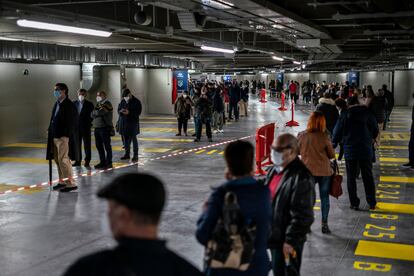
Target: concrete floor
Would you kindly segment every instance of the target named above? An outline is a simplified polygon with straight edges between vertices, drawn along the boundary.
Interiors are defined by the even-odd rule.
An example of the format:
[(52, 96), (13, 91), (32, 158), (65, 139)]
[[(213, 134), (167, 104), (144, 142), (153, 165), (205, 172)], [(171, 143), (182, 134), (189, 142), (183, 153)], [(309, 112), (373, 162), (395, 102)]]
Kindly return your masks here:
[[(60, 275), (75, 260), (81, 256), (113, 245), (111, 238), (104, 235), (101, 229), (101, 222), (105, 212), (105, 203), (96, 198), (95, 192), (117, 175), (131, 171), (144, 170), (155, 174), (165, 181), (168, 191), (168, 204), (164, 213), (161, 228), (161, 237), (167, 239), (170, 247), (201, 268), (203, 249), (194, 239), (195, 223), (200, 213), (202, 204), (209, 194), (211, 186), (224, 182), (224, 162), (222, 154), (225, 142), (243, 137), (253, 142), (256, 127), (275, 121), (279, 127), (275, 131), (296, 133), (305, 127), (311, 108), (298, 105), (295, 119), (300, 122), (300, 126), (294, 129), (282, 127), (290, 118), (290, 112), (277, 112), (278, 105), (273, 100), (263, 105), (253, 98), (250, 104), (250, 116), (225, 126), (225, 133), (213, 136), (214, 143), (207, 143), (204, 136), (201, 143), (193, 143), (191, 137), (175, 137), (175, 121), (173, 117), (163, 116), (146, 116), (142, 121), (143, 133), (140, 137), (140, 165), (130, 165), (107, 172), (87, 171), (84, 167), (75, 172), (85, 175), (78, 178), (79, 189), (77, 193), (61, 194), (57, 192), (50, 192), (46, 184), (48, 167), (44, 160), (44, 140), (25, 141), (0, 148), (0, 275)], [(383, 142), (380, 149), (380, 159), (375, 166), (375, 173), (381, 210), (373, 213), (366, 210), (358, 212), (350, 210), (346, 193), (338, 200), (331, 198), (330, 226), (333, 234), (323, 236), (320, 231), (320, 202), (316, 202), (316, 219), (304, 251), (302, 275), (375, 275), (385, 273), (389, 275), (414, 275), (414, 237), (412, 233), (414, 222), (414, 172), (401, 170), (398, 166), (406, 161), (410, 119), (410, 109), (397, 108), (393, 114), (390, 128), (383, 135)], [(128, 165), (117, 161), (122, 154), (119, 150), (120, 142), (117, 138), (113, 143), (116, 147), (113, 154), (118, 167)], [(364, 205), (363, 188), (359, 193)]]

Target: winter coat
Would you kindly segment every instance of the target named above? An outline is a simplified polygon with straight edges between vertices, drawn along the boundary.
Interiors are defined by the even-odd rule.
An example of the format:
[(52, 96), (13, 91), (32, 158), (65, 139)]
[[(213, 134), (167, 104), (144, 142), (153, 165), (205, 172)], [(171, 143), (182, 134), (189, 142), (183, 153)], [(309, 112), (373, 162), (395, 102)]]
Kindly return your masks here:
[(230, 100), (230, 103), (235, 104), (236, 104), (240, 101), (241, 97), (241, 95), (240, 86), (236, 85), (232, 85), (230, 88), (229, 96)]
[(178, 97), (174, 105), (174, 113), (176, 114), (177, 118), (190, 119), (192, 111), (192, 107), (193, 103), (189, 97), (185, 98), (181, 96), (179, 97)]
[(384, 89), (384, 96), (387, 102), (387, 110), (392, 110), (394, 106), (394, 93), (386, 89), (385, 91)]
[(313, 132), (304, 131), (299, 133), (298, 137), (301, 159), (313, 176), (331, 176), (333, 173), (330, 163), (330, 159), (335, 158), (335, 152), (332, 145), (330, 138), (328, 134), (317, 131)]
[(207, 98), (200, 97), (195, 104), (195, 116), (199, 117), (202, 119), (204, 119), (211, 118), (212, 114), (212, 104), (208, 98), (206, 99)]
[(270, 269), (270, 262), (266, 251), (271, 219), (271, 213), (270, 196), (268, 188), (256, 180), (252, 177), (246, 177), (241, 179), (231, 180), (215, 189), (214, 189), (207, 202), (207, 208), (202, 214), (198, 220), (197, 225), (196, 237), (199, 242), (205, 246), (211, 238), (214, 229), (221, 214), (223, 208), (224, 196), (228, 189), (236, 193), (241, 212), (246, 219), (250, 219), (256, 224), (257, 228), (255, 243), (255, 253), (251, 265), (247, 271), (243, 273), (239, 271), (228, 269), (216, 269), (206, 268), (206, 274), (211, 276), (218, 275), (235, 276), (239, 275), (260, 276), (267, 276)]
[[(283, 170), (283, 175), (275, 194), (272, 204), (273, 213), (272, 218), (271, 235), (268, 242), (268, 247), (272, 249), (279, 248), (286, 242), (295, 248), (306, 241), (306, 237), (314, 220), (314, 215), (313, 208), (315, 203), (315, 199), (314, 181), (313, 177), (309, 171), (298, 157)], [(269, 185), (275, 173), (277, 172), (274, 166), (268, 173), (264, 184)]]
[(249, 91), (247, 86), (241, 89), (241, 98), (244, 102), (248, 102), (249, 98)]
[[(49, 126), (48, 131), (48, 139), (46, 157), (47, 160), (53, 160), (53, 139), (56, 138), (67, 137), (69, 138), (73, 135), (78, 124), (78, 114), (76, 110), (75, 106), (71, 100), (67, 97), (61, 102), (57, 101), (54, 105), (52, 112)], [(56, 108), (60, 108), (59, 109), (56, 114)]]
[(344, 155), (346, 160), (372, 160), (373, 154), (373, 142), (376, 138), (379, 132), (378, 125), (375, 118), (365, 105), (355, 105), (350, 107), (349, 107), (345, 117), (339, 121), (334, 130), (332, 139), (334, 146), (343, 141), (344, 149)]
[(326, 121), (326, 127), (328, 131), (332, 134), (337, 120), (339, 115), (335, 103), (332, 99), (322, 98), (319, 99), (319, 104), (317, 105), (316, 110), (322, 112), (325, 117)]
[(111, 102), (109, 102), (106, 98), (105, 100), (100, 102), (96, 104), (95, 109), (92, 111), (91, 116), (93, 119), (93, 127), (96, 128), (108, 128), (113, 127), (113, 121), (112, 123), (113, 115), (113, 108)]
[[(140, 100), (133, 96), (128, 100), (128, 102), (123, 99), (118, 106), (119, 122), (118, 120), (119, 134), (129, 136), (134, 136), (140, 133), (139, 117), (142, 111), (142, 106)], [(122, 109), (126, 109), (130, 112), (126, 115), (120, 112)]]
[(213, 97), (213, 110), (214, 112), (223, 113), (224, 111), (224, 106), (223, 97), (221, 96), (219, 91), (216, 91), (215, 95)]
[(386, 101), (384, 97), (376, 96), (372, 98), (369, 98), (367, 102), (367, 103), (369, 111), (372, 113), (377, 121), (378, 124), (382, 124), (383, 123), (385, 119)]

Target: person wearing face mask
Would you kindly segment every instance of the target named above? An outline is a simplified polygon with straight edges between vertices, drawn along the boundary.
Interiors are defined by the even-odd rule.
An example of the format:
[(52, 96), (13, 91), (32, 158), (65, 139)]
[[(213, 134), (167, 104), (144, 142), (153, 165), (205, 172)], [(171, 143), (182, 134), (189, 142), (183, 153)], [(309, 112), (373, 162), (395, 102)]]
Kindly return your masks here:
[(310, 172), (298, 157), (299, 151), (299, 147), (297, 138), (290, 134), (282, 134), (272, 143), (271, 158), (274, 165), (268, 172), (265, 182), (270, 191), (273, 212), (272, 217), (271, 234), (268, 242), (268, 246), (271, 250), (272, 256), (272, 268), (275, 275), (285, 275), (287, 260), (299, 273), (306, 235), (309, 231), (314, 219), (314, 214), (313, 209), (315, 201), (314, 179)]
[[(346, 120), (348, 108), (347, 103), (343, 98), (339, 98), (335, 100), (335, 104), (339, 112), (339, 116), (334, 128), (333, 133), (337, 132), (335, 129), (341, 125), (342, 123), (343, 125), (343, 121)], [(343, 157), (344, 153), (344, 150), (343, 141), (340, 141), (339, 144), (339, 152), (338, 161), (341, 161)]]
[(124, 140), (125, 153), (121, 160), (130, 160), (130, 146), (132, 140), (133, 148), (133, 153), (132, 162), (138, 162), (138, 143), (137, 136), (140, 132), (139, 117), (142, 111), (142, 106), (140, 100), (133, 96), (129, 89), (124, 89), (122, 93), (123, 98), (121, 102), (118, 107), (119, 121), (118, 120), (119, 133), (123, 136)]
[(195, 104), (195, 115), (194, 115), (196, 123), (196, 139), (194, 139), (194, 142), (200, 142), (202, 130), (202, 125), (205, 124), (206, 126), (206, 133), (209, 142), (212, 142), (211, 122), (212, 112), (212, 104), (210, 100), (208, 98), (207, 94), (201, 94), (201, 96), (197, 101)]
[(331, 167), (330, 160), (335, 158), (335, 153), (328, 133), (326, 129), (326, 121), (324, 116), (321, 112), (317, 111), (311, 114), (307, 125), (307, 129), (299, 134), (298, 137), (301, 159), (313, 176), (315, 181), (319, 186), (320, 197), (321, 201), (322, 223), (321, 231), (325, 234), (330, 234), (331, 232), (328, 226), (328, 216), (330, 207), (329, 196), (331, 177), (334, 173)]
[(85, 167), (89, 167), (91, 158), (91, 133), (92, 121), (91, 114), (94, 109), (94, 104), (86, 99), (87, 91), (82, 88), (78, 90), (78, 100), (74, 101), (75, 107), (76, 107), (79, 118), (75, 140), (74, 147), (76, 157), (75, 162), (72, 166), (81, 166), (82, 154), (82, 141), (83, 141), (85, 156)]
[(174, 105), (174, 112), (177, 117), (178, 123), (178, 132), (175, 136), (181, 136), (182, 134), (182, 128), (184, 131), (184, 135), (188, 137), (187, 130), (188, 120), (191, 118), (192, 108), (193, 103), (188, 95), (188, 91), (184, 91), (177, 99)]
[(111, 102), (107, 98), (107, 94), (103, 91), (98, 91), (96, 99), (97, 103), (94, 109), (91, 114), (93, 121), (96, 148), (97, 148), (99, 155), (100, 161), (96, 166), (95, 164), (95, 169), (103, 169), (112, 168), (112, 156), (111, 137), (111, 133), (113, 130), (113, 125), (112, 121), (113, 117), (113, 108)]
[(73, 176), (72, 165), (69, 158), (69, 138), (73, 135), (77, 118), (76, 108), (73, 103), (68, 97), (68, 88), (66, 84), (62, 83), (56, 83), (53, 94), (57, 101), (54, 105), (48, 130), (47, 154), (46, 159), (50, 160), (54, 159), (57, 166), (59, 177), (59, 183), (53, 187), (53, 190), (63, 192), (69, 192), (77, 190), (77, 186)]
[(126, 276), (130, 275), (151, 276), (202, 276), (201, 272), (187, 261), (166, 247), (166, 241), (158, 239), (158, 232), (161, 215), (166, 202), (166, 192), (163, 183), (157, 178), (149, 174), (137, 173), (129, 173), (117, 177), (111, 183), (99, 190), (98, 197), (107, 200), (108, 206), (107, 215), (112, 235), (118, 245), (114, 248), (100, 251), (81, 258), (69, 267), (63, 276), (101, 276), (108, 275)]

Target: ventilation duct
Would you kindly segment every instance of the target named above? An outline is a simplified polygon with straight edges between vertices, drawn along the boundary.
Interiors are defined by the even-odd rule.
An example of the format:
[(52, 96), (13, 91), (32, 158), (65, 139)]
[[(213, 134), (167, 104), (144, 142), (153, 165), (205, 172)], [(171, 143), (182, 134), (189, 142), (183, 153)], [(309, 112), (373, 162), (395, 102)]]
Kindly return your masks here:
[(90, 92), (94, 92), (99, 86), (99, 85), (101, 78), (101, 69), (102, 67), (95, 63), (83, 63), (82, 66), (82, 88), (83, 88)]
[(189, 12), (178, 12), (177, 14), (180, 24), (182, 30), (194, 32), (202, 31), (202, 26), (198, 25), (197, 22), (196, 17), (193, 13)]

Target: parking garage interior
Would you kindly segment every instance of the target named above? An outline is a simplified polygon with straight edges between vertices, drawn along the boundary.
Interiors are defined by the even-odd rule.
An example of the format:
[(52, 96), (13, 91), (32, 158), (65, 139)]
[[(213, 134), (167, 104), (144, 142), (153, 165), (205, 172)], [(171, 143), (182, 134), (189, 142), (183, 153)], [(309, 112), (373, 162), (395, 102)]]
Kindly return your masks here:
[[(375, 92), (385, 84), (394, 94), (395, 106), (388, 129), (383, 131), (374, 173), (380, 211), (371, 212), (366, 208), (357, 213), (350, 210), (345, 185), (344, 195), (337, 199), (331, 198), (330, 226), (333, 233), (329, 236), (320, 234), (320, 200), (315, 203), (315, 221), (304, 248), (301, 275), (412, 275), (414, 267), (414, 239), (412, 233), (414, 222), (414, 170), (400, 170), (400, 165), (407, 162), (414, 88), (414, 2), (410, 0), (393, 1), (383, 0), (342, 1), (322, 0), (158, 0), (19, 0), (13, 1), (1, 0), (0, 6), (0, 275), (62, 275), (69, 265), (82, 256), (115, 245), (111, 236), (102, 231), (101, 222), (106, 211), (105, 202), (96, 198), (96, 191), (123, 173), (142, 171), (151, 173), (163, 179), (168, 192), (168, 202), (162, 217), (160, 237), (168, 241), (168, 247), (202, 270), (204, 249), (195, 239), (196, 221), (213, 186), (224, 183), (224, 148), (229, 143), (240, 138), (255, 143), (256, 130), (265, 124), (276, 123), (275, 135), (290, 133), (296, 135), (305, 129), (308, 117), (316, 108), (298, 101), (294, 116), (299, 123), (299, 127), (286, 127), (285, 123), (291, 119), (291, 105), (286, 113), (279, 111), (280, 99), (270, 98), (270, 82), (281, 77), (285, 81), (343, 84), (356, 76), (356, 86), (361, 88), (370, 84)], [(87, 99), (96, 104), (96, 92), (105, 91), (115, 108), (122, 99), (122, 90), (127, 87), (142, 102), (139, 141), (139, 162), (131, 163), (120, 160), (123, 153), (121, 136), (117, 133), (112, 139), (114, 157), (113, 170), (101, 170), (79, 167), (74, 169), (79, 189), (76, 193), (61, 194), (49, 190), (49, 162), (45, 159), (48, 127), (55, 99), (53, 95), (54, 85), (60, 82), (67, 83), (70, 100), (76, 100), (79, 87), (88, 90)], [(250, 93), (248, 116), (225, 124), (224, 134), (213, 134), (213, 142), (194, 143), (191, 136), (176, 137), (177, 122), (174, 112), (174, 77), (176, 72), (186, 72), (186, 82), (223, 82), (227, 80), (264, 82), (267, 102), (260, 102), (258, 93)], [(98, 152), (92, 147), (92, 164), (98, 164)], [(391, 215), (395, 220), (381, 221), (378, 214)], [(369, 228), (377, 223), (383, 229), (372, 234)], [(188, 133), (193, 135), (195, 126), (191, 118)], [(345, 180), (345, 163), (339, 166)], [(54, 182), (57, 176), (57, 166), (53, 165)], [(118, 121), (118, 114), (114, 112), (113, 122)], [(38, 23), (50, 24), (39, 27)]]

